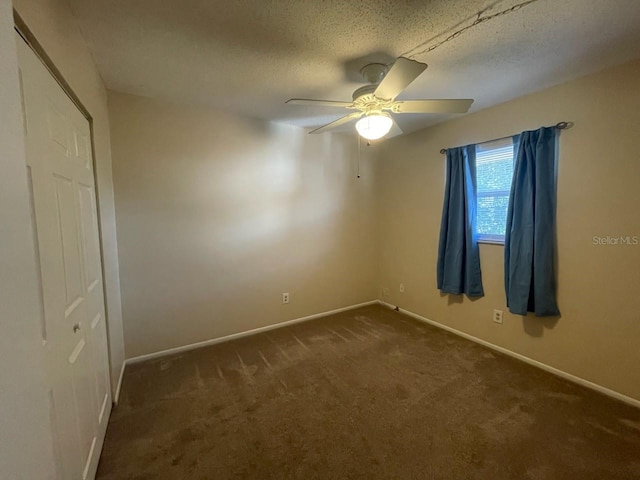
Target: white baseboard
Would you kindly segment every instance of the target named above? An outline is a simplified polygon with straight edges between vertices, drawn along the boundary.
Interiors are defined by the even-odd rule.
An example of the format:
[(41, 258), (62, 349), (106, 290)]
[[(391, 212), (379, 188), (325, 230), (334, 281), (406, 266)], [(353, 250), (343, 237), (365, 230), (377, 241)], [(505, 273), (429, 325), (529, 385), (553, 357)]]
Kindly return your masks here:
[(113, 403), (116, 405), (118, 404), (120, 393), (124, 375), (125, 369), (128, 360), (124, 360), (121, 369), (119, 376), (119, 379), (116, 387), (115, 394), (113, 399)]
[[(577, 384), (599, 392), (603, 394), (621, 401), (635, 407), (640, 408), (640, 400), (628, 396), (571, 374), (531, 358), (504, 348), (463, 332), (429, 319), (407, 310), (403, 309), (397, 310), (406, 315), (425, 323), (445, 330), (464, 338), (519, 360)], [(397, 307), (378, 299), (378, 303), (391, 309), (396, 309)]]
[(348, 306), (324, 312), (303, 317), (249, 330), (225, 336), (207, 340), (191, 344), (133, 357), (126, 360), (124, 364), (132, 364), (186, 351), (204, 347), (248, 336), (311, 320), (378, 303), (378, 299), (366, 302)]

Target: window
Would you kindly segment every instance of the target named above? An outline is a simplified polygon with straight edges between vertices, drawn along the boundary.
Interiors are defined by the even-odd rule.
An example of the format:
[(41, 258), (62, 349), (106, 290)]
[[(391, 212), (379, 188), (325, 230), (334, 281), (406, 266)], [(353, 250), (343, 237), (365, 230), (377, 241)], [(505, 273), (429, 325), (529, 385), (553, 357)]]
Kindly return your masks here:
[(514, 165), (512, 138), (507, 138), (476, 145), (477, 197), (477, 225), (478, 241), (488, 243), (499, 243), (504, 244), (505, 237), (507, 212)]

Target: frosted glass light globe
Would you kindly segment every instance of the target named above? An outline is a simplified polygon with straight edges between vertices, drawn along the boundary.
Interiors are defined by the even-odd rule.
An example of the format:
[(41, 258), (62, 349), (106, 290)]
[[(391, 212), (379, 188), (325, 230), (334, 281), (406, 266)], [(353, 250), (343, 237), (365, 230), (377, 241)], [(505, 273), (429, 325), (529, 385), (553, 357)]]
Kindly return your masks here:
[(389, 132), (393, 124), (393, 120), (389, 116), (381, 114), (372, 114), (374, 115), (369, 115), (362, 118), (356, 123), (356, 129), (363, 138), (370, 140), (375, 140), (381, 138)]

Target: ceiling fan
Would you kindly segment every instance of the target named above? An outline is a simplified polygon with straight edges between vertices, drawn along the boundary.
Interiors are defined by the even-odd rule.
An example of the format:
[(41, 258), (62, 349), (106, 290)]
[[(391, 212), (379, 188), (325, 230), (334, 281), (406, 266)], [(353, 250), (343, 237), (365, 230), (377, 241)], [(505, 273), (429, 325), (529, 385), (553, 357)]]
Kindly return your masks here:
[(369, 140), (376, 140), (386, 135), (394, 128), (391, 136), (400, 135), (402, 131), (393, 120), (389, 112), (396, 114), (409, 113), (467, 113), (474, 99), (441, 99), (396, 101), (395, 98), (405, 89), (427, 68), (426, 64), (400, 56), (390, 68), (386, 65), (378, 63), (369, 64), (362, 68), (361, 74), (370, 84), (359, 88), (352, 94), (353, 102), (289, 98), (287, 104), (315, 106), (342, 107), (356, 111), (309, 132), (313, 134), (322, 133), (357, 119), (356, 129), (361, 136)]

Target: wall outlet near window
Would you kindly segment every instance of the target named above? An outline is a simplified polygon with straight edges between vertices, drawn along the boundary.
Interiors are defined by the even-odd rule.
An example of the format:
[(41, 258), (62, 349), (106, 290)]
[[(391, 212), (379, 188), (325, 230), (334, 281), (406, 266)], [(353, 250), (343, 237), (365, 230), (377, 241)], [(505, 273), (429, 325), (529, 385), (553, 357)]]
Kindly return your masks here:
[(400, 293), (404, 293), (405, 290), (404, 285), (403, 283), (400, 283), (399, 288)]
[(493, 311), (493, 322), (501, 324), (503, 323), (503, 311), (495, 309)]
[(390, 292), (388, 288), (386, 287), (382, 287), (382, 294), (384, 298), (388, 298), (390, 296)]
[(290, 301), (289, 294), (290, 293), (283, 293), (282, 296), (282, 304), (289, 304), (289, 299)]

